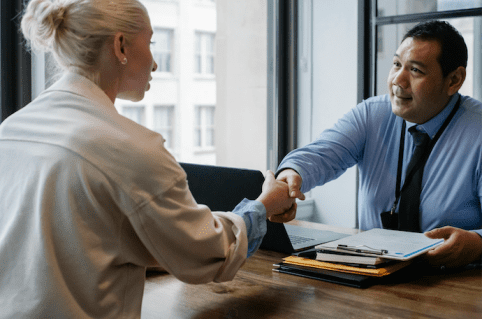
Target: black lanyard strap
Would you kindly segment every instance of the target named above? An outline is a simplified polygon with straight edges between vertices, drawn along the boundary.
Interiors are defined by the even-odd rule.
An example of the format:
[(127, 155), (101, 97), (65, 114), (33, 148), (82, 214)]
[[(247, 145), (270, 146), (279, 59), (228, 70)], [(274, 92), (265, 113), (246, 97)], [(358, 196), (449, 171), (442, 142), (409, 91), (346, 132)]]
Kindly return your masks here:
[(420, 165), (425, 165), (426, 162), (433, 148), (440, 137), (452, 119), (459, 108), (461, 99), (460, 95), (453, 109), (429, 144), (426, 152), (423, 157), (423, 159), (419, 165), (414, 167), (410, 172), (406, 172), (406, 176), (403, 187), (400, 189), (403, 161), (403, 157), (405, 136), (406, 126), (406, 121), (402, 119), (403, 122), (401, 131), (400, 140), (399, 155), (397, 173), (397, 177), (395, 193), (395, 200), (391, 210), (392, 215), (394, 213), (400, 199), (401, 191), (408, 183), (407, 183), (413, 176), (416, 170), (420, 168)]

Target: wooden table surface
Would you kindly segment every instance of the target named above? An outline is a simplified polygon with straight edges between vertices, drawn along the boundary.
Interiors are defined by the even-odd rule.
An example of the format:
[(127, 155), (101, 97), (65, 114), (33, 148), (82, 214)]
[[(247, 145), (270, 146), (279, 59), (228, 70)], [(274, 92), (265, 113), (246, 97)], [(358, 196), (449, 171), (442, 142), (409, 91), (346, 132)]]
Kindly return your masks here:
[[(421, 318), (482, 318), (482, 268), (476, 268), (445, 272), (427, 272), (412, 279), (360, 289), (286, 274), (282, 274), (272, 271), (272, 265), (287, 255), (269, 251), (260, 250), (248, 260), (231, 282), (196, 285), (184, 284), (169, 274), (155, 273), (148, 273), (145, 288), (142, 312), (142, 319), (161, 318), (289, 318)], [(315, 228), (326, 229), (347, 233), (353, 233), (357, 230), (346, 229), (317, 224), (294, 222)]]

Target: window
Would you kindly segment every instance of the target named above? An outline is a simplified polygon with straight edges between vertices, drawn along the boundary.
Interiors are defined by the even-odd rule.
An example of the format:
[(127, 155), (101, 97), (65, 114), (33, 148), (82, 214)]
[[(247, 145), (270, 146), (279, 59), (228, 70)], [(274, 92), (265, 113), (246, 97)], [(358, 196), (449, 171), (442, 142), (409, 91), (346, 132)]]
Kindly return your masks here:
[(195, 67), (196, 73), (201, 74), (214, 74), (214, 49), (215, 38), (214, 34), (200, 32), (196, 32), (195, 57)]
[[(482, 90), (482, 2), (477, 0), (367, 0), (363, 1), (351, 0), (298, 1), (298, 35), (297, 102), (297, 141), (300, 148), (315, 139), (321, 131), (330, 127), (342, 116), (364, 98), (387, 93), (387, 77), (392, 64), (393, 55), (398, 47), (405, 32), (417, 23), (433, 19), (446, 20), (459, 30), (466, 41), (469, 55), (466, 79), (460, 94), (469, 95), (481, 100)], [(306, 194), (308, 198), (317, 202), (312, 208), (310, 220), (347, 227), (356, 227), (357, 175), (356, 168), (351, 168), (338, 179), (315, 189)], [(373, 12), (363, 12), (363, 8), (372, 8)]]
[[(141, 0), (148, 12), (154, 32), (152, 50), (159, 67), (151, 82), (151, 87), (142, 101), (136, 103), (117, 99), (115, 105), (119, 113), (124, 115), (152, 130), (160, 132), (166, 140), (166, 146), (177, 161), (257, 169), (264, 172), (268, 167), (268, 145), (267, 60), (267, 9), (270, 2), (255, 0), (238, 1), (226, 0), (161, 0)], [(35, 96), (55, 80), (45, 59), (49, 55), (39, 55), (34, 61)], [(197, 106), (209, 107), (213, 110), (199, 111), (201, 122), (197, 135), (195, 130)], [(199, 41), (199, 51), (196, 50), (196, 41)], [(243, 19), (227, 18), (235, 15)]]
[(154, 125), (153, 129), (162, 135), (166, 141), (164, 146), (169, 149), (174, 149), (174, 106), (154, 106)]
[(173, 31), (168, 29), (154, 28), (154, 33), (152, 39), (153, 44), (151, 49), (154, 59), (158, 65), (157, 72), (172, 72), (172, 53)]
[[(325, 130), (331, 127), (346, 113), (357, 104), (357, 92), (359, 84), (357, 80), (357, 59), (360, 48), (358, 44), (358, 0), (317, 0), (315, 1), (300, 1), (298, 9), (298, 82), (298, 95), (297, 146), (301, 147), (311, 142)], [(297, 217), (319, 222), (349, 227), (354, 227), (356, 223), (356, 206), (357, 174), (356, 167), (352, 167), (336, 180), (330, 182), (322, 187), (315, 188), (305, 195), (308, 199), (298, 203), (299, 210)], [(307, 213), (303, 212), (306, 205)]]
[(121, 110), (122, 114), (123, 115), (133, 121), (141, 125), (145, 125), (145, 107), (143, 106), (123, 106)]
[(195, 147), (206, 149), (213, 149), (215, 145), (214, 130), (214, 125), (215, 107), (211, 106), (197, 106), (195, 113), (195, 132), (194, 130), (195, 138)]

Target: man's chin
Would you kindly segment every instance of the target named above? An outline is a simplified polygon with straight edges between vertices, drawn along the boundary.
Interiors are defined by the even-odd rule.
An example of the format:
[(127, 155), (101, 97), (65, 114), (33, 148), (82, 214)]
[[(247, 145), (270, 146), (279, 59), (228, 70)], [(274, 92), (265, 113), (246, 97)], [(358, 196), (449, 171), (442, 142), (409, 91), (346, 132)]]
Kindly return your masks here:
[(410, 119), (411, 119), (411, 114), (410, 109), (406, 106), (402, 106), (392, 103), (392, 112), (397, 116), (402, 118), (407, 121), (412, 122)]

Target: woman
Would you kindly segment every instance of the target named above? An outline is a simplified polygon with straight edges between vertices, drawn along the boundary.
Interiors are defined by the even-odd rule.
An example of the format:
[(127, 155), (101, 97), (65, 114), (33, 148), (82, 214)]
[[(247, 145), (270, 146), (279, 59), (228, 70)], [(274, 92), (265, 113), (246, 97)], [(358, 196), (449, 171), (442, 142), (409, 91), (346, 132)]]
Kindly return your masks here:
[(0, 186), (0, 318), (139, 318), (144, 285), (146, 266), (159, 266), (183, 281), (190, 283), (231, 280), (246, 258), (256, 250), (266, 230), (266, 218), (281, 222), (294, 219), (296, 205), (288, 196), (287, 184), (275, 181), (272, 173), (268, 172), (262, 193), (256, 201), (243, 200), (233, 212), (212, 212), (206, 207), (197, 205), (189, 192), (185, 173), (163, 146), (164, 140), (161, 136), (119, 115), (114, 106), (115, 98), (140, 101), (149, 87), (150, 75), (157, 67), (150, 51), (152, 29), (146, 9), (136, 0), (32, 0), (26, 8), (21, 25), (24, 35), (34, 48), (52, 52), (57, 62), (65, 72), (61, 79), (32, 102), (0, 124), (0, 168), (2, 175)]

